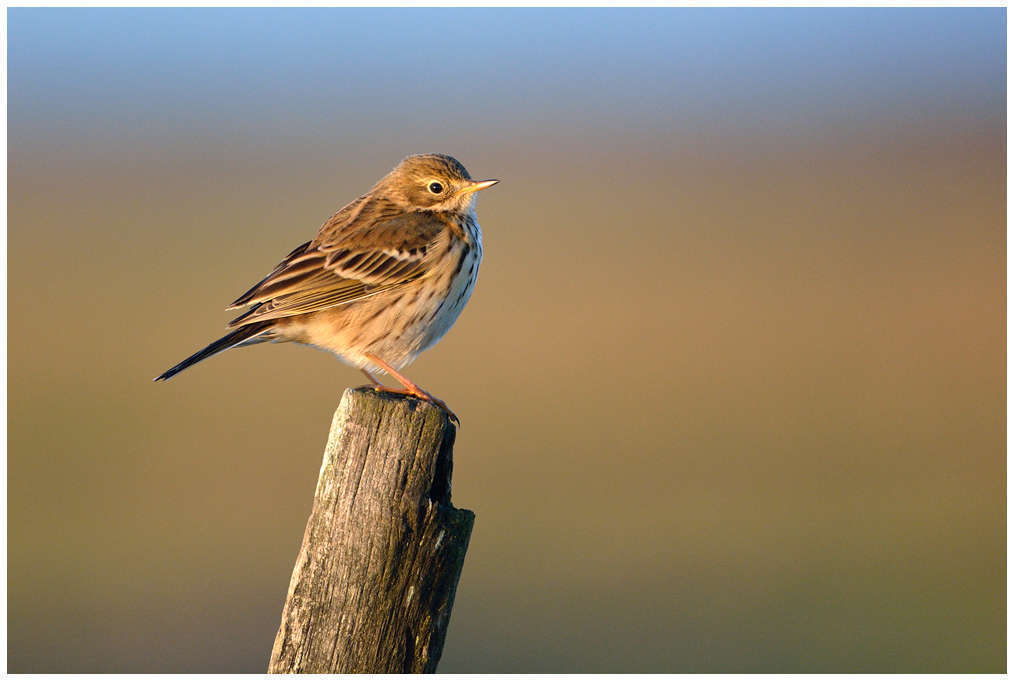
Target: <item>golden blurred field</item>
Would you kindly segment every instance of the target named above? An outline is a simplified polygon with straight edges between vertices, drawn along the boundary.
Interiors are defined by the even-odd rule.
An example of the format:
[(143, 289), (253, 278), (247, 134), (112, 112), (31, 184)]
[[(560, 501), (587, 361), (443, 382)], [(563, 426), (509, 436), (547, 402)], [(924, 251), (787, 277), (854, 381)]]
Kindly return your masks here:
[(268, 345), (228, 352), (159, 385), (151, 378), (221, 332), (225, 305), (409, 152), (453, 153), (476, 175), (503, 180), (477, 203), (487, 249), (476, 292), (454, 330), (407, 373), (449, 403), (462, 419), (455, 452), (454, 502), (478, 514), (441, 665), (443, 672), (1002, 672), (1006, 668), (1005, 507), (1005, 113), (911, 111), (789, 130), (714, 130), (599, 119), (521, 118), (509, 124), (454, 127), (409, 111), (336, 127), (331, 138), (289, 131), (274, 138), (241, 129), (192, 137), (173, 129), (153, 138), (140, 128), (86, 135), (57, 126), (53, 140), (13, 108), (8, 157), (8, 650), (10, 672), (264, 671), (309, 508), (332, 411), (345, 387), (362, 383), (361, 374), (308, 347)]

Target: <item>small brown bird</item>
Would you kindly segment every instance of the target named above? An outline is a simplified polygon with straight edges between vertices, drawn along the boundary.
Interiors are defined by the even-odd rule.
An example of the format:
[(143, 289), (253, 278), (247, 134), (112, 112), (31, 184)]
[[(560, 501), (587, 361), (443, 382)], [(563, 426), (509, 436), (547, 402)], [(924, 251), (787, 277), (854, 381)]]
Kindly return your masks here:
[[(446, 334), (468, 301), (474, 287), (482, 254), (481, 232), (474, 209), (475, 192), (491, 186), (499, 180), (473, 181), (462, 163), (442, 153), (408, 156), (364, 195), (346, 205), (325, 222), (314, 239), (297, 247), (268, 275), (233, 302), (229, 309), (250, 307), (228, 325), (235, 330), (153, 379), (165, 380), (196, 363), (226, 349), (266, 342), (298, 342), (328, 350), (350, 365), (362, 369), (376, 389), (415, 396), (437, 404), (457, 420), (447, 406), (398, 372)], [(386, 371), (404, 387), (396, 390), (381, 385), (373, 373)]]

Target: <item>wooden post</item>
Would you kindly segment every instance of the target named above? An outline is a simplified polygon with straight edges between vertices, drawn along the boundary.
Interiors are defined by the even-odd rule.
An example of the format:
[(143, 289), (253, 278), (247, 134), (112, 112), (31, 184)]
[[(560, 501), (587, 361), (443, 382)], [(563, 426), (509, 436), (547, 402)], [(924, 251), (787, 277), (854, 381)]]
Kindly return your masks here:
[(292, 576), (268, 669), (269, 673), (403, 673), (436, 672), (474, 519), (472, 511), (455, 509), (450, 500), (453, 444), (457, 430), (442, 410), (423, 401), (364, 388), (347, 389), (334, 416), (310, 516)]

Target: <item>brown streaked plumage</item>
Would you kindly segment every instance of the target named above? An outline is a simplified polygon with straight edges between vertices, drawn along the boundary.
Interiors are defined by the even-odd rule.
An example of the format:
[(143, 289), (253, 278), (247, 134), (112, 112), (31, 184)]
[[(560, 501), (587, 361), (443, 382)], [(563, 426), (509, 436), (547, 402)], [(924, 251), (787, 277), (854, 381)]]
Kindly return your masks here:
[(378, 389), (390, 390), (379, 385), (372, 373), (388, 372), (405, 387), (397, 391), (447, 406), (397, 372), (434, 344), (449, 330), (472, 294), (482, 253), (481, 233), (474, 210), (474, 193), (498, 181), (473, 181), (458, 160), (442, 154), (408, 156), (366, 194), (346, 205), (323, 224), (316, 237), (293, 250), (263, 279), (235, 300), (229, 309), (248, 307), (228, 325), (234, 330), (155, 378), (164, 381), (195, 363), (226, 349), (269, 341), (305, 343), (329, 350), (345, 362), (363, 370)]

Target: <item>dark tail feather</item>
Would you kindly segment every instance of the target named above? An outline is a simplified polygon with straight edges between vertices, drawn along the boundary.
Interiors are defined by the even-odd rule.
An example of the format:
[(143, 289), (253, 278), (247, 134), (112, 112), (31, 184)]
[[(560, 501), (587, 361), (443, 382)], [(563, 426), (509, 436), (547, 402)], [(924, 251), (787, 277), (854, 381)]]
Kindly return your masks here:
[(271, 325), (271, 321), (265, 321), (244, 326), (211, 343), (207, 346), (166, 371), (153, 381), (162, 381), (167, 380), (187, 368), (220, 352), (244, 343), (251, 344), (261, 341), (252, 339)]

